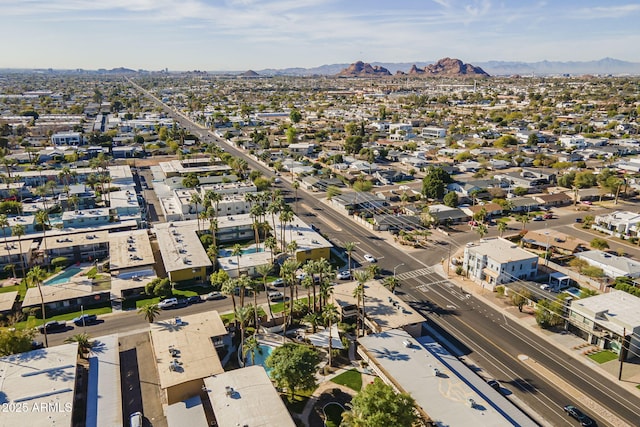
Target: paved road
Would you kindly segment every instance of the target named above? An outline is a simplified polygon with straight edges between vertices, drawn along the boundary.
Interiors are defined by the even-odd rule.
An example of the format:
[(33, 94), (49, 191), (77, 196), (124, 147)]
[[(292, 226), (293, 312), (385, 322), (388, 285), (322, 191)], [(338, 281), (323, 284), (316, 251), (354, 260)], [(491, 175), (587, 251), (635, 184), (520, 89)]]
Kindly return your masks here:
[[(617, 386), (611, 380), (591, 371), (587, 372), (573, 367), (574, 361), (567, 357), (556, 355), (538, 336), (516, 324), (500, 319), (502, 315), (491, 307), (483, 306), (476, 298), (457, 295), (443, 281), (442, 277), (432, 275), (423, 283), (421, 279), (409, 281), (406, 292), (409, 299), (420, 305), (429, 300), (435, 303), (436, 311), (443, 313), (433, 321), (441, 326), (453, 340), (457, 338), (466, 345), (465, 353), (507, 384), (513, 384), (512, 391), (530, 406), (557, 425), (570, 424), (560, 411), (560, 406), (572, 401), (571, 397), (563, 390), (550, 383), (534, 369), (520, 362), (516, 355), (525, 354), (535, 359), (591, 398), (600, 402), (610, 410), (634, 425), (640, 412), (640, 400)], [(359, 243), (354, 259), (364, 264), (363, 253), (371, 253), (379, 259), (379, 265), (388, 273), (398, 266), (397, 273), (422, 269), (437, 263), (449, 253), (448, 245), (437, 246), (414, 254), (399, 249), (389, 244), (377, 234), (356, 224), (345, 216), (325, 206), (320, 195), (298, 190), (298, 208), (303, 218), (313, 218), (312, 222), (336, 244), (352, 241)], [(183, 125), (206, 140), (214, 140), (233, 155), (246, 157), (250, 167), (262, 171), (265, 176), (272, 177), (274, 172), (218, 138), (187, 121), (185, 117), (165, 106), (166, 111), (172, 115)], [(526, 229), (537, 229), (563, 227), (573, 223), (576, 217), (583, 217), (586, 212), (572, 212), (570, 208), (564, 208), (559, 219), (528, 223)], [(448, 240), (454, 249), (478, 238), (476, 233), (470, 231), (452, 234)], [(416, 286), (429, 285), (428, 297)], [(490, 227), (489, 236), (497, 235), (496, 227)], [(289, 184), (283, 180), (282, 186), (291, 191)], [(599, 418), (600, 425), (607, 425), (606, 420)], [(456, 306), (450, 312), (447, 306)]]

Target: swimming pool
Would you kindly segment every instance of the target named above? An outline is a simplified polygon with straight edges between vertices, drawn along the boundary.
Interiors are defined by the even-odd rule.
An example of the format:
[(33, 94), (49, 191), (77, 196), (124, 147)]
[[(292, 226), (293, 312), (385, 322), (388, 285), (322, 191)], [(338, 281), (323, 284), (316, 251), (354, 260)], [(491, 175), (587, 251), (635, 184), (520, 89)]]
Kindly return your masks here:
[(70, 267), (65, 270), (61, 273), (55, 277), (43, 283), (45, 285), (54, 285), (68, 283), (71, 277), (72, 277), (79, 273), (83, 269), (76, 267)]
[[(266, 367), (266, 360), (273, 350), (273, 347), (265, 344), (260, 344), (258, 347), (258, 351), (255, 352), (254, 359), (254, 363), (257, 367), (257, 365), (262, 365), (265, 369), (268, 376), (271, 370), (271, 369)], [(247, 353), (245, 362), (247, 365), (251, 365), (251, 354)]]
[[(256, 248), (255, 245), (250, 247), (242, 249), (242, 255), (251, 254), (262, 252), (265, 250), (261, 248)], [(232, 256), (232, 251), (228, 249), (221, 249), (219, 252), (219, 257), (228, 257)]]

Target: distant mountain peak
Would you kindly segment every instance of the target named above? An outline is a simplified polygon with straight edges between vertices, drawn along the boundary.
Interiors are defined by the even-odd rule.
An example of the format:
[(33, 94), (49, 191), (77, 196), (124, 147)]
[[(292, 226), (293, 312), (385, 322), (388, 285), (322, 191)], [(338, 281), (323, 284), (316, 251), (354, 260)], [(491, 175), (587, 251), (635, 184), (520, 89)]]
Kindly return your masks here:
[(391, 76), (389, 70), (381, 66), (373, 66), (369, 63), (365, 63), (362, 61), (358, 61), (345, 68), (335, 75), (345, 77), (353, 77), (376, 76)]

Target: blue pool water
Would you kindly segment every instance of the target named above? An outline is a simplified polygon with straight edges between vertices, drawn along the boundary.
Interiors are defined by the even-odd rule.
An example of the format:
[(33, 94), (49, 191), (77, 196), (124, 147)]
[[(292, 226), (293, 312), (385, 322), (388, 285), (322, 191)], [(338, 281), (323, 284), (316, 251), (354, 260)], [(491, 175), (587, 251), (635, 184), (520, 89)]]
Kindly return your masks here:
[(54, 285), (68, 283), (71, 277), (79, 273), (83, 269), (76, 267), (70, 267), (65, 270), (60, 274), (54, 278), (44, 282), (44, 285)]
[[(256, 248), (255, 246), (251, 246), (253, 247), (246, 248), (242, 250), (242, 254), (251, 254), (260, 252), (264, 252), (262, 248)], [(228, 257), (232, 256), (232, 251), (227, 249), (221, 249), (219, 252), (219, 257)]]
[(568, 293), (573, 296), (577, 298), (579, 298), (581, 297), (581, 293), (580, 289), (573, 287), (570, 288), (566, 289), (565, 288), (564, 292)]
[[(265, 369), (268, 376), (271, 370), (271, 369), (266, 367), (266, 363), (265, 362), (267, 358), (273, 351), (273, 347), (263, 344), (259, 344), (259, 350), (255, 353), (254, 360), (255, 365), (262, 365)], [(247, 353), (245, 364), (251, 365), (251, 354)]]

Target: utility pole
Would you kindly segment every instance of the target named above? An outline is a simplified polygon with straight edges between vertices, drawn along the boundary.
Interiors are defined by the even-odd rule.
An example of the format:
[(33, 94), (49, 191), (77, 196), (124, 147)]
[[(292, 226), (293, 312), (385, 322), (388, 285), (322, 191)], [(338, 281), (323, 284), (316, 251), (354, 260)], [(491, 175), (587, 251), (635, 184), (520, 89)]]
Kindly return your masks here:
[(626, 341), (626, 326), (623, 330), (622, 342), (621, 345), (619, 357), (620, 364), (619, 369), (618, 378), (619, 382), (621, 380), (623, 367), (624, 360), (626, 356), (626, 347), (625, 349)]

